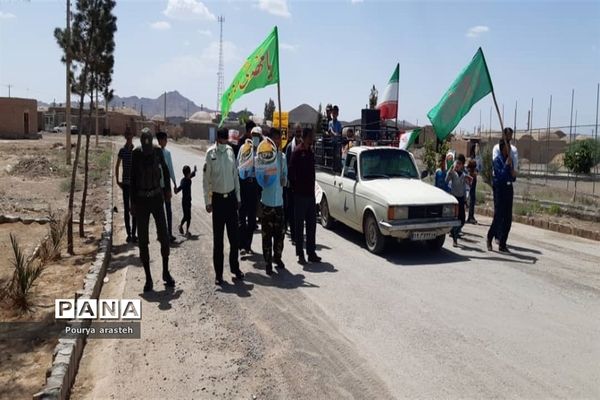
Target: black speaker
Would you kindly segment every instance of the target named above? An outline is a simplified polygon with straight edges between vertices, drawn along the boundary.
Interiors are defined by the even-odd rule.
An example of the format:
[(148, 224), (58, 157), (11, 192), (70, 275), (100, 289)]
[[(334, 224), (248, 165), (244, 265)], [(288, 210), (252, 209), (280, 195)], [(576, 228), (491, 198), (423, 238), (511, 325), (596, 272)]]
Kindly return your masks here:
[(361, 135), (363, 139), (370, 140), (377, 140), (380, 129), (380, 110), (376, 109), (362, 109), (361, 120)]

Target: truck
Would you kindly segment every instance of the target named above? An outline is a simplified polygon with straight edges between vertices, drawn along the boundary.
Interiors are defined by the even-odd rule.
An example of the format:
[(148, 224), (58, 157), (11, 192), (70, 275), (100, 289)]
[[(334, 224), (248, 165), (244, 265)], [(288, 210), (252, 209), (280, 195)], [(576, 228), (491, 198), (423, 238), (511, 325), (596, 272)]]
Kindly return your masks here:
[(370, 252), (377, 254), (382, 253), (388, 243), (399, 240), (421, 241), (434, 250), (442, 248), (446, 236), (452, 228), (460, 225), (458, 218), (458, 202), (455, 197), (422, 180), (427, 175), (420, 173), (414, 158), (410, 152), (391, 145), (382, 145), (376, 142), (364, 144), (358, 141), (356, 146), (349, 148), (345, 146), (343, 159), (339, 156), (342, 147), (347, 145), (333, 139), (321, 138), (315, 143), (316, 181), (322, 195), (319, 204), (321, 225), (327, 229), (331, 229), (335, 223), (341, 223), (363, 234), (366, 246)]

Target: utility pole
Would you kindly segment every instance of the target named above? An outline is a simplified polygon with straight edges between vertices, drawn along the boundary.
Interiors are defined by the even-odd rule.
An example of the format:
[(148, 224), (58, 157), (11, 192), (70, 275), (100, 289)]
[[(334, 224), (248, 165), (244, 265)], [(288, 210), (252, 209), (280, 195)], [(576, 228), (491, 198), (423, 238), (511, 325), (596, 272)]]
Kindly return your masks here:
[(165, 129), (166, 131), (167, 118), (166, 114), (167, 106), (167, 93), (165, 90), (164, 97), (164, 119)]
[(66, 125), (66, 161), (67, 165), (71, 165), (71, 97), (70, 74), (71, 57), (70, 52), (71, 39), (70, 24), (70, 0), (67, 0), (66, 31), (66, 56), (65, 54), (66, 62), (66, 105), (65, 109)]
[(224, 72), (223, 49), (223, 24), (225, 20), (223, 16), (219, 16), (218, 21), (220, 25), (220, 30), (219, 53), (219, 60), (217, 76), (218, 77), (217, 88), (217, 97), (216, 114), (219, 114), (220, 110), (221, 97), (224, 91)]
[(6, 85), (8, 89), (8, 98), (12, 97), (11, 96), (11, 87), (14, 85), (9, 84), (7, 85)]

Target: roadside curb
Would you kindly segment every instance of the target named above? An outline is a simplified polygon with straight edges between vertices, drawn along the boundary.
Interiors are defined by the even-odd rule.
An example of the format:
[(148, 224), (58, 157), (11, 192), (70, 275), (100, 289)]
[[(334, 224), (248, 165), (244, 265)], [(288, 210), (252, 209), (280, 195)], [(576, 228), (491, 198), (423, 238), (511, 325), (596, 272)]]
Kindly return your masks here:
[[(70, 392), (76, 377), (82, 353), (86, 343), (86, 335), (80, 334), (76, 338), (61, 336), (53, 352), (53, 361), (46, 374), (46, 384), (41, 391), (33, 395), (33, 400), (65, 400), (69, 398)], [(76, 298), (91, 299), (98, 299), (109, 262), (112, 248), (113, 230), (113, 171), (110, 167), (109, 178), (110, 185), (108, 191), (109, 205), (105, 212), (104, 226), (95, 260), (88, 270), (84, 280), (84, 287), (76, 292)], [(81, 325), (88, 328), (91, 322), (87, 320)], [(111, 143), (111, 166), (113, 161), (113, 147)]]
[[(554, 222), (534, 216), (525, 216), (513, 214), (513, 221), (535, 227), (560, 233), (573, 235), (587, 239), (598, 241), (600, 241), (600, 231), (594, 231), (573, 226), (570, 226)], [(479, 206), (476, 208), (478, 214), (482, 214), (489, 217), (493, 217), (493, 209), (486, 207)]]

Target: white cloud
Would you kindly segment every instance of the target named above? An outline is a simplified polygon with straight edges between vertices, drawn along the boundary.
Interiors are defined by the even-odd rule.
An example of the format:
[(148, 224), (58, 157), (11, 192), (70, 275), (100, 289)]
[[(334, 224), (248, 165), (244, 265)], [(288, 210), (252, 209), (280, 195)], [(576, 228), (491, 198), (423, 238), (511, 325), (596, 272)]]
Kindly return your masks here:
[(289, 12), (288, 5), (286, 0), (258, 0), (258, 8), (271, 14), (278, 16), (289, 18), (292, 14)]
[(162, 31), (170, 29), (171, 27), (170, 23), (166, 21), (158, 21), (151, 24), (152, 29), (158, 30)]
[(212, 37), (212, 32), (209, 30), (198, 30), (198, 33), (203, 36), (210, 37)]
[(481, 34), (489, 32), (490, 30), (488, 26), (479, 25), (477, 26), (471, 27), (467, 32), (466, 36), (471, 38), (475, 38), (480, 36)]
[(213, 21), (217, 19), (202, 2), (194, 0), (168, 0), (167, 8), (163, 11), (164, 15), (177, 20), (206, 20)]
[(361, 3), (365, 0), (351, 0), (352, 5), (353, 4)]
[(296, 51), (298, 47), (297, 45), (293, 45), (288, 43), (283, 43), (283, 42), (279, 44), (280, 48), (280, 49), (294, 52), (295, 51)]
[(15, 16), (14, 14), (0, 11), (0, 19), (12, 19), (16, 18), (16, 14)]

